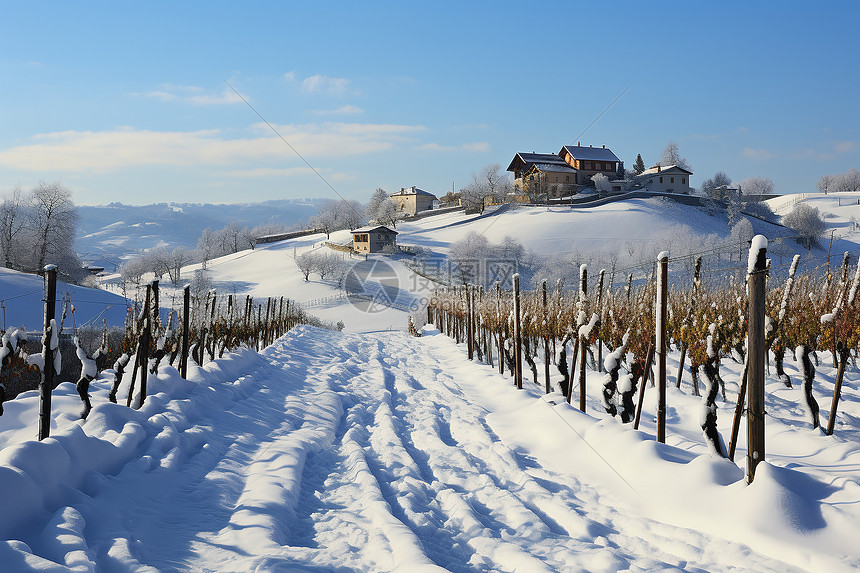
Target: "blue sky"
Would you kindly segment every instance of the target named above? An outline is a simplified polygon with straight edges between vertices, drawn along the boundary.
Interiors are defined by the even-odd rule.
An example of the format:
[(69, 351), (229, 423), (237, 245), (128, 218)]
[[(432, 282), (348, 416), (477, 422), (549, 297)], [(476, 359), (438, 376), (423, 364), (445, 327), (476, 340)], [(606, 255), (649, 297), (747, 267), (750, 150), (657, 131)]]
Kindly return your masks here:
[(517, 151), (555, 152), (575, 139), (628, 85), (630, 89), (578, 139), (584, 144), (609, 146), (630, 168), (638, 152), (651, 166), (669, 141), (675, 141), (693, 168), (693, 186), (722, 169), (736, 181), (753, 176), (770, 177), (782, 193), (814, 191), (818, 177), (860, 166), (859, 64), (856, 29), (860, 6), (855, 2), (566, 2), (533, 4), (521, 2), (121, 2), (3, 2), (0, 35), (0, 192), (57, 179), (73, 191), (77, 203), (244, 202), (293, 197), (337, 197), (225, 82), (229, 82), (343, 197), (366, 201), (377, 186), (392, 191), (414, 184), (438, 194), (466, 185), (472, 173), (493, 162), (506, 166)]

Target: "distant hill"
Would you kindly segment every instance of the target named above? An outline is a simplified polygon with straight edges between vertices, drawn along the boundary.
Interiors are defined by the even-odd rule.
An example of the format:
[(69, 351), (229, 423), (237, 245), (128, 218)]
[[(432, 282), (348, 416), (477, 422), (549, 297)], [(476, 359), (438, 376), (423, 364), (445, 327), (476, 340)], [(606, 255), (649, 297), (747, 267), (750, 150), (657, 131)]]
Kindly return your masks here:
[(317, 213), (322, 199), (293, 199), (289, 200), (272, 200), (259, 203), (237, 204), (164, 203), (138, 206), (124, 204), (116, 202), (106, 205), (78, 207), (79, 218), (75, 248), (86, 263), (93, 263), (112, 271), (122, 256), (158, 246), (194, 248), (201, 233), (207, 226), (213, 229), (221, 228), (235, 220), (242, 226), (254, 227), (261, 224), (275, 223), (293, 227)]

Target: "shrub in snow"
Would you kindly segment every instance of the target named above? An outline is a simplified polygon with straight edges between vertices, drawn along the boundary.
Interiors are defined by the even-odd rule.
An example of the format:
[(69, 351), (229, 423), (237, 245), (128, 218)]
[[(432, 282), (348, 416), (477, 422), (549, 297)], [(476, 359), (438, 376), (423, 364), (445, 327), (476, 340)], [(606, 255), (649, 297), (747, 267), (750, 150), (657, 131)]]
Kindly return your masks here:
[(109, 399), (112, 403), (116, 403), (116, 398), (118, 389), (121, 382), (127, 366), (130, 360), (129, 354), (123, 353), (114, 364), (113, 368), (115, 372), (115, 377), (113, 385), (109, 395)]
[(604, 379), (603, 400), (606, 411), (613, 416), (617, 415), (616, 394), (618, 388), (619, 372), (626, 350), (629, 331), (623, 337), (622, 345), (617, 348), (606, 357), (604, 361), (604, 367), (607, 373)]

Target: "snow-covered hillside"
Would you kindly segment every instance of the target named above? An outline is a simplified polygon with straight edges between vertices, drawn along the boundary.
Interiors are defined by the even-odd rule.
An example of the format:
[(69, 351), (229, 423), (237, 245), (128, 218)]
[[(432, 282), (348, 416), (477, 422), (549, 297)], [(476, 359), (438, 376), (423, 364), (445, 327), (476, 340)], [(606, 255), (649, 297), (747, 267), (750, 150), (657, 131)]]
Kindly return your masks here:
[[(79, 419), (81, 403), (73, 384), (64, 382), (54, 393), (51, 439), (35, 442), (39, 397), (30, 391), (7, 403), (0, 419), (0, 571), (655, 571), (853, 571), (860, 566), (860, 372), (853, 364), (847, 373), (833, 437), (807, 423), (800, 387), (787, 388), (773, 375), (767, 379), (766, 455), (751, 486), (743, 481), (746, 438), (741, 434), (735, 463), (713, 457), (701, 434), (702, 401), (691, 393), (687, 369), (681, 389), (668, 388), (667, 444), (655, 442), (656, 391), (647, 387), (640, 431), (606, 414), (602, 406), (602, 374), (588, 370), (585, 414), (528, 379), (521, 392), (490, 366), (467, 361), (464, 350), (429, 325), (419, 339), (404, 333), (409, 306), (418, 305), (433, 286), (406, 265), (411, 257), (355, 259), (357, 281), (380, 285), (397, 309), (345, 296), (334, 282), (302, 278), (294, 258), (310, 251), (328, 252), (323, 234), (263, 246), (208, 262), (206, 275), (220, 294), (291, 297), (325, 320), (346, 322), (345, 333), (300, 326), (260, 353), (245, 349), (190, 371), (188, 382), (164, 364), (150, 381), (148, 402), (138, 411), (106, 400), (114, 376), (108, 370), (89, 387), (94, 407), (86, 422)], [(477, 215), (452, 214), (398, 225), (398, 243), (418, 246), (443, 257), (470, 232), (485, 233), (493, 243), (513, 235), (531, 250), (545, 253), (606, 244), (660, 246), (673, 237), (729, 235), (725, 218), (651, 198), (586, 210), (534, 207)], [(742, 366), (725, 357), (722, 368), (728, 399), (717, 401), (718, 431), (728, 438)], [(822, 406), (830, 403), (836, 372), (829, 354), (822, 351), (813, 392)], [(833, 225), (851, 220), (838, 204), (828, 211), (823, 197), (819, 203)], [(797, 381), (799, 365), (788, 359), (785, 371)], [(669, 372), (677, 371), (678, 353), (668, 355)], [(845, 231), (842, 244), (857, 249), (853, 235)], [(163, 304), (173, 303), (169, 285), (164, 283)], [(345, 243), (350, 233), (338, 231), (330, 240)], [(183, 270), (188, 280), (200, 266)], [(128, 394), (128, 376), (118, 394)]]
[(85, 261), (99, 264), (113, 271), (123, 256), (162, 246), (172, 248), (179, 246), (191, 249), (196, 248), (198, 239), (205, 228), (220, 229), (235, 220), (239, 225), (252, 228), (262, 224), (275, 223), (290, 226), (307, 219), (317, 213), (321, 201), (316, 199), (298, 200), (276, 200), (250, 204), (212, 204), (168, 203), (145, 205), (127, 205), (119, 203), (93, 206), (78, 206), (77, 211), (79, 216), (75, 248)]
[[(42, 277), (0, 267), (0, 299), (2, 303), (2, 319), (5, 327), (23, 327), (30, 331), (41, 331), (44, 325), (44, 281)], [(74, 307), (75, 313), (73, 318), (70, 309), (64, 327), (89, 325), (98, 328), (102, 328), (102, 319), (106, 319), (111, 326), (119, 326), (124, 323), (128, 301), (119, 295), (100, 289), (88, 288), (57, 281), (57, 300), (61, 301), (67, 298)], [(58, 323), (62, 315), (62, 303), (58, 302), (56, 310)]]

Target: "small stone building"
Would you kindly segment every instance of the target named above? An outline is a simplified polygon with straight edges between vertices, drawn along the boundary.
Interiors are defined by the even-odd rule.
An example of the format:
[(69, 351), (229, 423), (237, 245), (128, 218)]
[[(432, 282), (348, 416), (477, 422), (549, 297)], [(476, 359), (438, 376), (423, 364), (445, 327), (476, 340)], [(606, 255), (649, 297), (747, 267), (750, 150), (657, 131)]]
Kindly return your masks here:
[(418, 212), (432, 209), (434, 203), (438, 198), (434, 195), (415, 186), (407, 188), (401, 188), (400, 192), (389, 195), (397, 206), (398, 213), (402, 213), (408, 216), (416, 215)]
[(352, 231), (353, 240), (352, 245), (354, 251), (361, 254), (379, 253), (389, 249), (396, 248), (396, 238), (397, 232), (385, 226), (380, 225), (360, 228)]
[(637, 177), (639, 184), (644, 188), (650, 191), (686, 194), (690, 194), (690, 177), (693, 173), (689, 170), (683, 168), (676, 165), (671, 165), (664, 167), (658, 165), (646, 170)]

